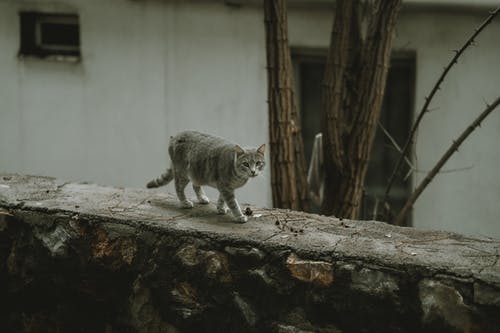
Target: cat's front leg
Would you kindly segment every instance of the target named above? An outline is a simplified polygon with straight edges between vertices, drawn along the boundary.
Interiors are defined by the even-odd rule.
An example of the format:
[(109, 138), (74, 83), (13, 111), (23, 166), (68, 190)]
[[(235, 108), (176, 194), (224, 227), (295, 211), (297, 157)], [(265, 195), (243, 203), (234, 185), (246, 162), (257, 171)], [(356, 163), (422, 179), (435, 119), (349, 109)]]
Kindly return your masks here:
[(242, 213), (239, 205), (236, 199), (234, 194), (234, 190), (220, 190), (220, 193), (222, 197), (228, 206), (232, 213), (234, 217), (235, 221), (242, 223), (247, 222), (248, 218)]
[(217, 210), (219, 214), (223, 215), (227, 213), (228, 209), (226, 204), (221, 194), (219, 194), (219, 198), (217, 204)]

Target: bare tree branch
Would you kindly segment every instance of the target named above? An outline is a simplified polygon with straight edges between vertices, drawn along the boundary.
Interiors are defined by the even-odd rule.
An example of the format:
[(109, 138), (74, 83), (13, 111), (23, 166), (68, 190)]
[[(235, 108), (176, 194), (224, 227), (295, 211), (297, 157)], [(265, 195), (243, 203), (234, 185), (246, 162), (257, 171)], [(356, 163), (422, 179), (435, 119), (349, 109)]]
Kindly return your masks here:
[[(473, 168), (474, 166), (475, 165), (470, 165), (470, 166), (458, 168), (447, 169), (439, 171), (439, 174), (450, 173), (459, 172), (469, 170)], [(428, 170), (420, 170), (415, 168), (413, 169), (409, 169), (408, 173), (407, 174), (403, 179), (405, 181), (409, 178), (412, 173), (427, 173), (430, 171)]]
[[(449, 173), (453, 173), (465, 171), (474, 168), (474, 165), (471, 165), (467, 166), (458, 168), (454, 168), (442, 170), (439, 172), (440, 174)], [(430, 171), (428, 170), (421, 170), (417, 169), (413, 171), (417, 173), (427, 173)]]
[[(379, 128), (381, 129), (383, 133), (389, 140), (397, 152), (402, 153), (402, 151), (401, 147), (397, 144), (396, 140), (395, 140), (384, 126), (379, 121), (378, 124)], [(405, 159), (405, 160), (407, 164), (412, 170), (415, 169), (415, 168), (411, 162), (406, 156)]]
[(492, 11), (488, 17), (479, 27), (474, 30), (474, 32), (467, 40), (459, 50), (454, 50), (455, 54), (449, 63), (444, 69), (441, 75), (436, 82), (429, 95), (425, 98), (425, 102), (415, 121), (408, 138), (404, 146), (400, 157), (397, 162), (389, 179), (385, 192), (383, 200), (384, 204), (388, 200), (389, 194), (396, 177), (411, 146), (413, 145), (414, 137), (424, 114), (430, 111), (429, 106), (433, 98), (439, 89), (444, 79), (452, 67), (456, 64), (458, 59), (468, 47), (474, 43), (474, 40), (485, 27), (490, 24), (499, 12), (500, 11), (500, 7), (499, 7)]
[(454, 142), (424, 179), (414, 191), (394, 221), (394, 224), (398, 225), (402, 225), (402, 224), (413, 205), (423, 191), (452, 155), (457, 151), (459, 147), (465, 140), (481, 123), (500, 103), (500, 96), (492, 104), (487, 106), (487, 107), (462, 133), (458, 139)]

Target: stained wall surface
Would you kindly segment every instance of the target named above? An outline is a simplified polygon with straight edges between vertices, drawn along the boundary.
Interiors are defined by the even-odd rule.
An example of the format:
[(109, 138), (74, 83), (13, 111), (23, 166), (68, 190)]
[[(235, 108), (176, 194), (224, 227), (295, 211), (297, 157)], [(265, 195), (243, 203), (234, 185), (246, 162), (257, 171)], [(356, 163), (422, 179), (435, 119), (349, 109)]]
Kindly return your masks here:
[[(183, 129), (196, 129), (222, 136), (246, 146), (257, 146), (268, 141), (265, 45), (263, 13), (257, 5), (229, 6), (220, 1), (206, 2), (97, 0), (81, 1), (0, 1), (0, 170), (41, 175), (53, 175), (70, 180), (81, 180), (113, 185), (139, 187), (163, 172), (168, 163), (166, 148), (168, 138)], [(500, 157), (496, 143), (500, 141), (500, 117), (496, 110), (477, 132), (473, 134), (446, 166), (447, 170), (460, 170), (439, 175), (415, 205), (413, 223), (418, 228), (442, 229), (500, 237), (500, 176)], [(453, 140), (484, 107), (485, 103), (496, 97), (500, 83), (500, 47), (497, 42), (500, 23), (497, 19), (480, 35), (475, 46), (468, 50), (446, 80), (431, 107), (435, 110), (425, 117), (418, 135), (415, 163), (418, 169), (414, 181), (419, 182)], [(416, 53), (415, 111), (419, 110), (433, 84), (452, 54), (487, 15), (488, 8), (441, 6), (418, 6), (418, 0), (400, 14), (394, 51), (411, 51)], [(32, 58), (19, 58), (19, 12), (24, 10), (51, 12), (78, 13), (80, 21), (82, 59), (78, 63), (50, 61)], [(334, 11), (330, 6), (311, 6), (292, 6), (289, 13), (290, 45), (296, 47), (327, 49)], [(264, 176), (249, 183), (237, 193), (241, 201), (267, 207), (271, 205), (270, 174), (268, 169)], [(174, 192), (170, 184), (165, 191)]]

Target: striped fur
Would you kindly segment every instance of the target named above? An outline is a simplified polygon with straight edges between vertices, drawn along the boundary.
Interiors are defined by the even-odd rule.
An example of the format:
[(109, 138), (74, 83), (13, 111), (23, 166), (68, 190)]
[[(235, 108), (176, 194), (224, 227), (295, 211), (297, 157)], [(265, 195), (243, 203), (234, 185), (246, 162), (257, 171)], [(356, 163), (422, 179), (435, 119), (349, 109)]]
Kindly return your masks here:
[(261, 173), (265, 165), (264, 155), (265, 151), (265, 144), (256, 149), (244, 149), (237, 145), (218, 137), (193, 131), (180, 132), (177, 136), (171, 138), (168, 150), (171, 161), (171, 167), (164, 174), (148, 183), (146, 187), (150, 188), (162, 186), (174, 179), (176, 192), (182, 207), (187, 208), (193, 207), (193, 203), (186, 197), (184, 191), (187, 184), (191, 182), (199, 203), (206, 204), (210, 202), (201, 186), (207, 185), (218, 189), (220, 193), (217, 204), (218, 213), (225, 214), (228, 206), (236, 221), (243, 222), (247, 221), (247, 217), (241, 213), (241, 209), (235, 197), (234, 190), (245, 185), (249, 178), (255, 177)]
[(167, 169), (159, 178), (154, 179), (147, 183), (147, 188), (155, 188), (166, 185), (173, 179), (173, 172), (171, 168)]

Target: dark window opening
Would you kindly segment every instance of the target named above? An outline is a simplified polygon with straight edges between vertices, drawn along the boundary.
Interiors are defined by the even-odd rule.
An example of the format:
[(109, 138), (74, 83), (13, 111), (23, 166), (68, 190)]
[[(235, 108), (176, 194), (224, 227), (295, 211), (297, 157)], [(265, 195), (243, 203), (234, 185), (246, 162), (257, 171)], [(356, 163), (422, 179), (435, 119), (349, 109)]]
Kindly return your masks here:
[[(401, 148), (404, 144), (409, 134), (413, 114), (415, 69), (415, 53), (396, 53), (392, 57), (387, 79), (386, 88), (380, 119), (380, 123), (397, 143)], [(305, 155), (308, 165), (311, 158), (312, 150), (316, 134), (321, 131), (321, 84), (324, 73), (326, 58), (326, 50), (298, 50), (292, 52), (296, 80), (298, 101), (301, 116)], [(381, 219), (382, 209), (381, 205), (387, 181), (398, 158), (399, 154), (390, 140), (379, 127), (376, 135), (365, 180), (365, 191), (360, 215), (361, 219)], [(402, 207), (411, 193), (411, 176), (404, 181), (395, 183), (391, 191), (390, 203), (393, 212), (398, 212)], [(406, 225), (410, 225), (409, 219)]]
[(61, 56), (80, 57), (80, 33), (78, 16), (73, 14), (50, 14), (35, 12), (20, 12), (20, 55), (36, 56), (40, 57), (57, 56)]

